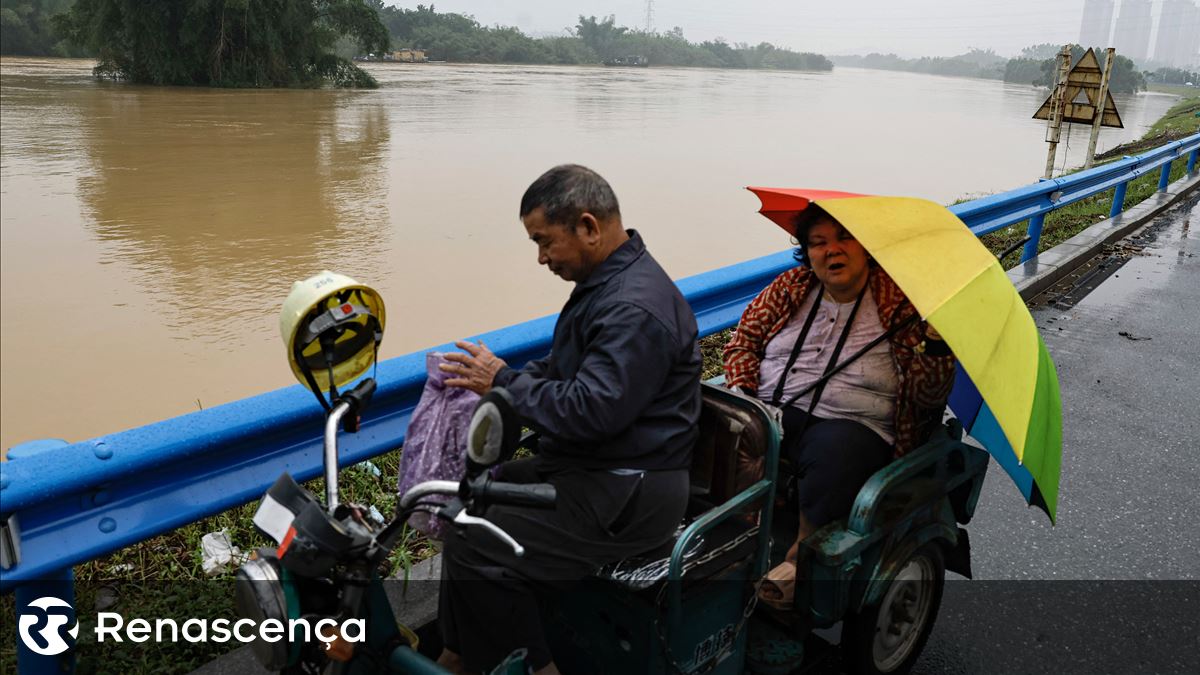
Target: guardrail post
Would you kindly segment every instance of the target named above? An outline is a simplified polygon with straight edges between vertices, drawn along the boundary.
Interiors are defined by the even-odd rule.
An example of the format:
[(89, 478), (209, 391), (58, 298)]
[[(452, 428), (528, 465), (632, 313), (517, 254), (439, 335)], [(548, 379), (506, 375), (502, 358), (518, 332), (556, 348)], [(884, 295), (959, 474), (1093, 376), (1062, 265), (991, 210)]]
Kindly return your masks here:
[(1169, 184), (1170, 173), (1171, 171), (1172, 162), (1168, 162), (1163, 165), (1160, 173), (1160, 177), (1158, 185), (1158, 192), (1165, 192)]
[[(16, 620), (17, 671), (22, 675), (68, 675), (75, 671), (75, 639), (64, 631), (78, 626), (75, 601), (73, 568), (67, 567), (50, 572), (17, 586), (14, 591)], [(31, 615), (38, 618), (26, 631), (38, 636), (40, 628), (48, 630), (47, 641), (58, 635), (70, 646), (64, 653), (50, 655), (40, 654), (26, 644), (21, 634), (21, 615)], [(22, 462), (25, 458), (48, 452), (67, 445), (66, 441), (59, 439), (40, 439), (19, 444), (9, 449), (7, 456), (9, 462)], [(20, 564), (20, 534), (17, 530), (9, 533), (14, 537), (11, 553), (13, 557), (7, 564)], [(68, 619), (62, 628), (56, 628), (58, 616)], [(53, 645), (37, 645), (44, 649)]]
[[(34, 581), (27, 582), (16, 588), (14, 594), (17, 620), (16, 624), (17, 672), (21, 675), (69, 675), (75, 672), (76, 658), (76, 639), (67, 633), (73, 626), (78, 632), (78, 620), (75, 604), (73, 568), (68, 567)], [(48, 639), (58, 638), (67, 642), (68, 650), (58, 654), (46, 655), (37, 653), (26, 644), (22, 635), (20, 617), (31, 614), (39, 619), (25, 630), (37, 636), (42, 628), (46, 630)], [(66, 616), (66, 623), (58, 628), (57, 618)], [(65, 607), (57, 608), (55, 600), (66, 603)], [(28, 608), (37, 601), (33, 609)]]
[(1023, 263), (1037, 256), (1042, 231), (1045, 218), (1045, 213), (1030, 217), (1027, 233), (1030, 238), (1024, 247), (1020, 263)]
[(1189, 176), (1195, 174), (1198, 156), (1200, 153), (1200, 148), (1196, 148), (1190, 152), (1186, 171)]
[(1115, 190), (1112, 204), (1109, 216), (1111, 218), (1115, 217), (1123, 211), (1123, 203), (1125, 199), (1128, 183), (1127, 181), (1118, 184)]

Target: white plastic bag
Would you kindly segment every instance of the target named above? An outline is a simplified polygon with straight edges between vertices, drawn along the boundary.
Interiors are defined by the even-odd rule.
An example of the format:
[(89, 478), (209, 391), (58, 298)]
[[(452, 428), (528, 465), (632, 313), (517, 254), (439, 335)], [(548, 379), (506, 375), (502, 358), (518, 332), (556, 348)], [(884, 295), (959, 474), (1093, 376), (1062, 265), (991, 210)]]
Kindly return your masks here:
[(204, 535), (201, 542), (202, 556), (202, 566), (206, 575), (213, 576), (219, 574), (230, 564), (241, 557), (241, 551), (231, 543), (227, 530), (216, 531)]

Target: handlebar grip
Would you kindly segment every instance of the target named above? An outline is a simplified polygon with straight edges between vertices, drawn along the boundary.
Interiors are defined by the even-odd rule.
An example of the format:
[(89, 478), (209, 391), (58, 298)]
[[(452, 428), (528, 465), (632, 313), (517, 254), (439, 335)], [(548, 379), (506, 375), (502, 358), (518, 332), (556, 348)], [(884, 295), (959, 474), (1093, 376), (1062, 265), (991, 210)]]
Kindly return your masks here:
[(546, 483), (528, 484), (497, 482), (489, 481), (478, 490), (474, 496), (487, 503), (521, 505), (546, 508), (552, 508), (556, 502), (556, 490), (554, 486)]

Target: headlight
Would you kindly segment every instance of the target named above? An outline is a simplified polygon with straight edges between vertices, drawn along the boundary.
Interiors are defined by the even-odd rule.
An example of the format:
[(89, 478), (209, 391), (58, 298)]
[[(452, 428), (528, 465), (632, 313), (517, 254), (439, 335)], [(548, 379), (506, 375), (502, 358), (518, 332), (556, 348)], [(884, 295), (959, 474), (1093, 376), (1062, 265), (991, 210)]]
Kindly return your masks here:
[(298, 607), (289, 607), (289, 599), (284, 587), (284, 573), (275, 557), (262, 551), (259, 556), (244, 563), (236, 572), (236, 606), (240, 615), (255, 622), (256, 628), (269, 619), (277, 620), (285, 627), (284, 637), (275, 642), (267, 642), (259, 636), (250, 644), (256, 659), (267, 669), (280, 670), (294, 662), (298, 656), (299, 648), (292, 649), (287, 629), (291, 615), (299, 616)]

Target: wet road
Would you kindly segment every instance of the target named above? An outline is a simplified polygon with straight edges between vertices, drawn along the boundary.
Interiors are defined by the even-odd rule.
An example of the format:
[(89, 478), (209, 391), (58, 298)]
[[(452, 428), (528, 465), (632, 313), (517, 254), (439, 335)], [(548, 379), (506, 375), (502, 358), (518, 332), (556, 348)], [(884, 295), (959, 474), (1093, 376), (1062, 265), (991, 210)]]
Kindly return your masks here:
[(1034, 318), (1057, 365), (1063, 403), (1064, 455), (1057, 525), (1052, 526), (1042, 512), (1026, 507), (1001, 470), (992, 466), (970, 531), (976, 582), (949, 581), (941, 614), (917, 671), (979, 673), (1200, 672), (1200, 417), (1196, 413), (1200, 386), (1200, 193), (1195, 193), (1123, 244), (1072, 287), (1051, 289), (1035, 302)]

